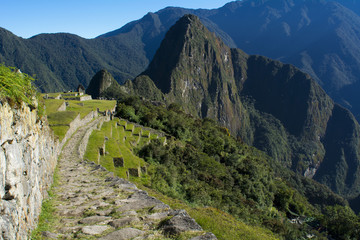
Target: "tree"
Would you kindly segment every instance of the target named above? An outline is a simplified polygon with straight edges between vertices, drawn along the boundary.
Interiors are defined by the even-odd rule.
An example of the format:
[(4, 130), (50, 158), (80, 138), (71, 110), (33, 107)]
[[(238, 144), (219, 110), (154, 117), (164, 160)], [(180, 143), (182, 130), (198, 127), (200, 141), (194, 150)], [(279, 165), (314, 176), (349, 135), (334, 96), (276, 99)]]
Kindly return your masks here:
[(339, 239), (343, 240), (356, 239), (360, 239), (360, 226), (359, 217), (347, 206), (334, 205), (336, 206), (329, 206), (325, 208), (325, 216), (322, 220), (323, 224), (327, 229), (329, 233), (333, 236), (335, 236)]

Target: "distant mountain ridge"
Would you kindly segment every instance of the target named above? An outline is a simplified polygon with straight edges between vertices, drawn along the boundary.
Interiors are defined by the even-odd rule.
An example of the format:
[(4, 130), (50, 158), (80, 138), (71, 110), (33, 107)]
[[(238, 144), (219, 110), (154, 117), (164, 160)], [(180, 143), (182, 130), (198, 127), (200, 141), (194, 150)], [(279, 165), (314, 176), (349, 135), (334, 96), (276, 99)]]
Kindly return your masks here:
[(51, 92), (75, 89), (79, 83), (87, 87), (93, 75), (101, 69), (107, 68), (118, 81), (122, 82), (133, 77), (136, 73), (141, 72), (148, 62), (145, 56), (139, 56), (136, 49), (140, 48), (136, 42), (128, 41), (124, 43), (122, 39), (84, 39), (75, 35), (62, 33), (56, 34), (41, 34), (28, 39), (23, 39), (18, 37), (6, 30), (0, 28), (0, 61), (7, 65), (19, 67), (22, 71), (31, 75), (36, 74), (36, 79), (35, 83), (40, 91)]
[(360, 101), (357, 95), (360, 89), (360, 82), (358, 77), (360, 73), (360, 16), (359, 2), (340, 0), (334, 1), (316, 0), (312, 1), (300, 0), (268, 0), (264, 1), (246, 0), (232, 2), (218, 9), (208, 10), (197, 10), (169, 7), (154, 13), (149, 13), (141, 19), (132, 22), (117, 30), (102, 35), (94, 39), (85, 39), (69, 34), (43, 34), (27, 39), (20, 38), (3, 29), (0, 30), (0, 62), (21, 68), (24, 72), (37, 75), (37, 86), (43, 91), (68, 90), (74, 88), (80, 83), (87, 86), (95, 73), (101, 69), (108, 69), (118, 82), (122, 83), (128, 79), (132, 79), (144, 70), (150, 62), (166, 32), (179, 18), (188, 13), (198, 15), (206, 27), (220, 36), (229, 47), (238, 47), (251, 54), (259, 54), (293, 64), (305, 71), (318, 81), (331, 97), (349, 109), (360, 119)]
[(238, 49), (230, 49), (218, 38), (204, 27), (198, 18), (193, 15), (187, 15), (182, 18), (169, 30), (149, 66), (142, 74), (132, 81), (128, 81), (124, 86), (127, 92), (138, 94), (151, 100), (163, 101), (169, 104), (174, 102), (180, 104), (186, 112), (198, 117), (215, 119), (248, 144), (266, 152), (276, 160), (296, 172), (315, 179), (328, 186), (337, 193), (349, 199), (360, 195), (360, 126), (350, 111), (333, 102), (320, 86), (307, 74), (292, 66), (260, 56), (247, 54)]

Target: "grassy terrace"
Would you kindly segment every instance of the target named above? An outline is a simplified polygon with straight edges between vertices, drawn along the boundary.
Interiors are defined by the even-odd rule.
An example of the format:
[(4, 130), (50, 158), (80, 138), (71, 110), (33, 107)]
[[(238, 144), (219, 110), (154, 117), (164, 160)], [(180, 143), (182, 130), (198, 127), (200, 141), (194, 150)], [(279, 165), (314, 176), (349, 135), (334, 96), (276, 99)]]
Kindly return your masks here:
[[(68, 105), (65, 112), (58, 112), (57, 109), (66, 101), (63, 99), (45, 99), (46, 115), (47, 115), (50, 127), (53, 129), (55, 135), (59, 137), (60, 142), (64, 137), (69, 128), (69, 124), (80, 114), (80, 118), (82, 119), (92, 111), (95, 111), (98, 107), (100, 111), (105, 111), (109, 109), (113, 109), (116, 105), (116, 101), (96, 100), (81, 101), (73, 100), (68, 100)], [(48, 96), (56, 96), (62, 93), (49, 93)]]
[(61, 93), (45, 93), (47, 94), (43, 94), (44, 97), (46, 95), (50, 98), (54, 98), (59, 97), (59, 95), (63, 94)]
[(49, 114), (57, 112), (58, 108), (65, 102), (63, 99), (47, 99), (45, 102), (46, 112)]
[(77, 101), (78, 100), (82, 97), (87, 96), (91, 96), (86, 94), (80, 95), (76, 93), (63, 93), (62, 96), (63, 99), (67, 100), (71, 99), (69, 100), (74, 100), (74, 97)]
[(149, 137), (150, 135), (150, 131), (149, 130), (146, 130), (142, 131), (142, 136), (145, 137)]
[(128, 131), (133, 132), (134, 128), (134, 125), (132, 124), (127, 124), (126, 127), (126, 131)]
[(136, 127), (133, 132), (133, 134), (138, 136), (141, 135), (142, 129), (140, 127)]
[[(145, 167), (146, 165), (144, 160), (136, 156), (133, 152), (134, 147), (139, 146), (138, 144), (139, 136), (133, 135), (132, 131), (126, 131), (123, 125), (118, 126), (118, 124), (125, 123), (118, 120), (112, 120), (103, 124), (100, 130), (93, 131), (90, 137), (86, 152), (84, 158), (94, 162), (102, 165), (108, 170), (114, 172), (118, 176), (124, 178), (128, 178), (126, 173), (129, 168), (134, 168)], [(113, 158), (123, 158), (124, 162), (124, 167), (115, 167), (114, 165)], [(101, 148), (105, 145), (106, 154), (99, 157), (99, 148)], [(147, 139), (141, 143), (148, 143), (149, 139)]]
[[(137, 127), (130, 131), (125, 129), (133, 129), (133, 124), (127, 122), (123, 120), (116, 119), (103, 124), (100, 130), (95, 130), (90, 137), (85, 156), (86, 159), (102, 165), (108, 170), (114, 172), (115, 175), (123, 178), (127, 178), (127, 172), (129, 168), (139, 168), (147, 165), (144, 160), (136, 156), (133, 152), (134, 148), (147, 144), (153, 139), (157, 139), (158, 135)], [(247, 240), (254, 239), (279, 239), (268, 230), (258, 227), (248, 225), (238, 220), (232, 216), (217, 209), (209, 207), (196, 207), (190, 206), (184, 202), (164, 195), (148, 187), (150, 182), (148, 174), (141, 174), (141, 177), (130, 176), (129, 180), (137, 184), (138, 187), (149, 192), (150, 195), (155, 197), (175, 209), (184, 209), (207, 231), (213, 232), (219, 239), (243, 239)], [(113, 158), (124, 158), (124, 167), (114, 167)], [(105, 144), (106, 155), (99, 157), (99, 148)], [(160, 141), (165, 142), (167, 137), (160, 137)], [(150, 166), (149, 171), (152, 171)]]

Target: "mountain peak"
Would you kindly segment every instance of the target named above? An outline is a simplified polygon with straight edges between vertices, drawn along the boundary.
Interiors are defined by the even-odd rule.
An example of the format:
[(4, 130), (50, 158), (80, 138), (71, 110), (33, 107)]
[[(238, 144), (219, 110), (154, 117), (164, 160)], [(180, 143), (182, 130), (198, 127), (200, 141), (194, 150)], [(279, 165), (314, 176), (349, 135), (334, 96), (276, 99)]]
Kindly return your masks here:
[[(169, 93), (174, 87), (180, 85), (179, 81), (183, 82), (186, 80), (178, 78), (180, 72), (183, 71), (191, 72), (192, 78), (185, 81), (190, 81), (195, 80), (200, 83), (202, 79), (205, 80), (206, 76), (201, 77), (197, 75), (205, 74), (205, 70), (211, 69), (210, 61), (214, 61), (218, 60), (213, 53), (219, 52), (222, 47), (227, 48), (226, 52), (230, 52), (230, 49), (223, 44), (218, 38), (205, 27), (197, 16), (189, 14), (186, 14), (181, 18), (170, 28), (161, 44), (148, 68), (142, 75), (148, 75), (155, 83), (158, 88), (164, 93)], [(201, 72), (195, 73), (195, 68)]]
[(173, 27), (174, 28), (173, 31), (179, 30), (179, 33), (184, 33), (182, 34), (187, 35), (191, 34), (190, 30), (193, 29), (204, 31), (208, 31), (207, 27), (206, 29), (205, 27), (198, 16), (191, 14), (185, 14), (184, 16), (179, 19)]
[(108, 71), (103, 69), (96, 73), (95, 75), (90, 82), (90, 83), (87, 89), (86, 88), (86, 93), (91, 95), (94, 99), (100, 97), (103, 92), (104, 92), (111, 87), (114, 88), (119, 87), (119, 85), (113, 77)]
[[(188, 14), (180, 18), (174, 26), (170, 28), (160, 46), (148, 68), (143, 74), (153, 80), (155, 84), (166, 96), (166, 101), (170, 103), (174, 102), (183, 103), (185, 111), (195, 116), (203, 117), (207, 117), (215, 119), (220, 115), (222, 124), (234, 132), (241, 128), (242, 121), (241, 117), (236, 119), (231, 116), (241, 116), (241, 103), (239, 97), (234, 95), (237, 91), (235, 82), (230, 48), (223, 43), (215, 34), (211, 32), (205, 27), (197, 16)], [(231, 113), (228, 115), (222, 114), (226, 111)], [(245, 59), (247, 55), (243, 54)], [(237, 104), (231, 104), (232, 101)]]
[(196, 23), (200, 23), (201, 25), (201, 22), (198, 16), (191, 14), (186, 14), (181, 18), (179, 19), (178, 24), (182, 23), (189, 24)]

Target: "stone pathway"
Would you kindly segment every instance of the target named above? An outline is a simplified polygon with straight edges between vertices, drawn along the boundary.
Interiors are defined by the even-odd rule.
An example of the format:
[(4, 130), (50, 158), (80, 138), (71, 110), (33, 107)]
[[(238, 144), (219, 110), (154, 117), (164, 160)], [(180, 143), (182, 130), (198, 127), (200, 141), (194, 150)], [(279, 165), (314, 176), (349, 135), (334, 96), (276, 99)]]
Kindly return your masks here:
[(114, 176), (102, 167), (93, 163), (89, 163), (80, 159), (79, 146), (83, 138), (87, 136), (86, 132), (91, 128), (95, 128), (103, 120), (99, 118), (80, 128), (65, 145), (58, 163), (59, 186), (54, 189), (56, 201), (56, 213), (61, 221), (53, 232), (42, 232), (45, 239), (101, 239), (105, 240), (146, 239), (172, 239), (181, 234), (182, 238), (195, 240), (208, 239), (217, 239), (213, 234), (204, 232), (200, 226), (183, 210), (171, 210), (169, 206), (150, 196), (144, 191), (140, 190), (132, 183)]

